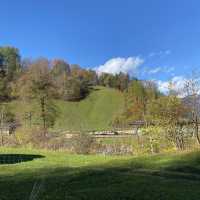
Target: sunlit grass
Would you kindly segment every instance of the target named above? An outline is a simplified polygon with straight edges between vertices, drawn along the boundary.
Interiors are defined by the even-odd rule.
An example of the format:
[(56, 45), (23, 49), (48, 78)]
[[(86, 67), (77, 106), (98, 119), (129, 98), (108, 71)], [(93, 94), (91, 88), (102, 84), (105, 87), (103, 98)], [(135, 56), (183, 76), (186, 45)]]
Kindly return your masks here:
[[(122, 110), (124, 106), (124, 98), (122, 93), (114, 89), (102, 87), (95, 87), (95, 90), (92, 91), (91, 94), (84, 99), (78, 102), (69, 102), (60, 100), (56, 100), (55, 103), (57, 107), (57, 110), (59, 114), (54, 127), (54, 130), (59, 131), (68, 131), (73, 130), (71, 131), (94, 130), (107, 130), (111, 129), (111, 124), (113, 120)], [(32, 122), (38, 121), (34, 118), (34, 114), (38, 108), (34, 105), (27, 104), (21, 101), (13, 101), (9, 103), (12, 110), (19, 117), (23, 123), (29, 127), (30, 121), (24, 119), (25, 113), (31, 110), (33, 115)]]
[(43, 200), (50, 199), (73, 199), (77, 200), (82, 199), (96, 200), (112, 199), (116, 200), (123, 199), (147, 199), (152, 200), (159, 199), (173, 199), (177, 200), (188, 199), (199, 199), (200, 195), (199, 187), (200, 183), (200, 152), (195, 152), (157, 155), (136, 157), (130, 156), (113, 156), (91, 155), (75, 155), (64, 152), (57, 152), (42, 150), (25, 149), (15, 148), (0, 148), (0, 154), (31, 154), (45, 156), (30, 161), (13, 164), (0, 164), (0, 199), (13, 200), (24, 199), (28, 199), (35, 181), (44, 181), (44, 186), (38, 198)]

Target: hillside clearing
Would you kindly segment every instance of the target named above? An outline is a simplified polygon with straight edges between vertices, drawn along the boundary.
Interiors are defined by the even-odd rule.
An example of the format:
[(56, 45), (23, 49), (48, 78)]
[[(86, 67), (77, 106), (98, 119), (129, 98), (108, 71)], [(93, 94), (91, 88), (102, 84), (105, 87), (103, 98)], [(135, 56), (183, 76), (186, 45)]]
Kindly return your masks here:
[[(86, 130), (106, 130), (111, 129), (111, 124), (114, 118), (119, 114), (120, 114), (124, 106), (124, 98), (122, 93), (114, 89), (107, 88), (103, 87), (95, 87), (91, 94), (83, 100), (76, 102), (69, 102), (60, 100), (56, 100), (55, 102), (58, 109), (59, 114), (55, 124), (54, 130), (64, 131), (69, 130), (75, 131)], [(29, 120), (25, 120), (25, 113), (31, 111), (33, 115), (32, 122), (33, 123), (37, 121), (37, 119), (34, 119), (34, 114), (38, 108), (36, 106), (32, 106), (23, 102), (14, 101), (10, 103), (11, 108), (15, 113), (19, 117), (23, 123), (29, 125)]]

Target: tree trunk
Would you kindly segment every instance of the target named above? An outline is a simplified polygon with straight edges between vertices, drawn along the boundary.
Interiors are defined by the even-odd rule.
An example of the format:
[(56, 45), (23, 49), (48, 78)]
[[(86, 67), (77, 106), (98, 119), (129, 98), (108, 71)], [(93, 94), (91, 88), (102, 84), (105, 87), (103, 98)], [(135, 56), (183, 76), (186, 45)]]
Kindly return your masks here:
[(198, 133), (199, 131), (198, 122), (198, 118), (196, 115), (195, 120), (195, 133), (198, 144), (200, 145), (200, 138)]
[(46, 120), (45, 105), (45, 98), (43, 98), (45, 97), (41, 98), (41, 115), (43, 123), (43, 130), (44, 132), (43, 131), (45, 137), (46, 135)]
[(1, 145), (4, 146), (4, 140), (2, 130), (1, 131)]
[(137, 126), (135, 133), (136, 133), (138, 146), (140, 146), (140, 137), (138, 133), (138, 128)]
[(154, 153), (153, 140), (151, 136), (149, 136), (150, 146), (150, 150), (153, 155)]
[(1, 113), (1, 144), (3, 147), (4, 143), (4, 138), (3, 136), (4, 132), (3, 134), (4, 120), (4, 112), (2, 108)]

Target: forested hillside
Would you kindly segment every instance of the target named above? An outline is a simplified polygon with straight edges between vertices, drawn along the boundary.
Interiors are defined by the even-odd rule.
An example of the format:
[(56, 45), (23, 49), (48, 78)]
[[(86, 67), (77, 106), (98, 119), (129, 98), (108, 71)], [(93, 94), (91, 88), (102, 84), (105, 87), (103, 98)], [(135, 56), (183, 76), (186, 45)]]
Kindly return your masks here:
[[(139, 121), (142, 129), (142, 134), (137, 136), (137, 142), (138, 148), (143, 152), (147, 151), (152, 153), (175, 148), (181, 150), (188, 148), (196, 141), (200, 145), (199, 128), (199, 99), (200, 83), (198, 78), (194, 77), (185, 81), (183, 87), (179, 90), (171, 83), (168, 84), (168, 93), (163, 94), (159, 91), (157, 83), (151, 80), (140, 80), (135, 77), (131, 77), (127, 74), (122, 72), (116, 73), (98, 73), (95, 69), (83, 67), (76, 64), (70, 64), (66, 61), (61, 59), (55, 59), (39, 58), (34, 60), (22, 58), (18, 49), (13, 47), (0, 47), (0, 121), (1, 127), (5, 134), (1, 134), (1, 143), (2, 147), (5, 143), (19, 145), (28, 143), (40, 148), (66, 148), (67, 143), (61, 137), (59, 142), (55, 137), (64, 136), (67, 130), (70, 133), (79, 132), (81, 138), (76, 139), (78, 149), (85, 141), (87, 149), (89, 149), (91, 140), (83, 131), (111, 130), (116, 132), (116, 128), (126, 127)], [(4, 135), (9, 131), (9, 133), (16, 133), (12, 141)], [(182, 100), (181, 96), (190, 97), (189, 104)], [(132, 148), (126, 147), (124, 152), (132, 152)], [(88, 153), (88, 150), (83, 152), (79, 148), (78, 153)], [(115, 152), (120, 151), (123, 147), (119, 147), (117, 151), (114, 146)], [(192, 112), (192, 116), (187, 114)], [(75, 133), (72, 137), (76, 137)]]

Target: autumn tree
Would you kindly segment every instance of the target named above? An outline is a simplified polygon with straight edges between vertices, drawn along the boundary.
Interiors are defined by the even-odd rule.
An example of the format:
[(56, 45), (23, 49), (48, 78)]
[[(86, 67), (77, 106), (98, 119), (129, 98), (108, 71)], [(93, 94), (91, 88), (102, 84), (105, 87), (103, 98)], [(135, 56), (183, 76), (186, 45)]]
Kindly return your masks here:
[(130, 80), (128, 75), (124, 73), (120, 72), (119, 74), (115, 74), (115, 75), (107, 73), (102, 73), (99, 77), (99, 84), (103, 86), (117, 89), (121, 91), (125, 91), (128, 87)]
[(124, 92), (124, 100), (125, 98), (124, 104), (124, 108), (122, 114), (116, 117), (113, 121), (113, 125), (121, 126), (119, 125), (121, 124), (128, 124), (134, 121), (141, 120), (145, 120), (146, 111), (146, 107), (148, 103), (156, 99), (160, 96), (160, 94), (157, 87), (155, 83), (151, 81), (143, 81), (135, 79), (135, 80), (130, 81), (128, 87)]
[(162, 94), (159, 90), (157, 85), (154, 81), (148, 80), (144, 80), (146, 81), (142, 81), (142, 83), (145, 89), (145, 93), (147, 101), (149, 101), (159, 98), (161, 95), (162, 97)]
[(65, 88), (63, 96), (64, 100), (71, 101), (77, 101), (84, 98), (87, 94), (89, 92), (88, 89), (87, 85), (83, 85), (88, 83), (84, 83), (86, 82), (80, 80), (73, 77), (69, 77), (66, 81), (65, 86)]
[(56, 59), (51, 62), (51, 72), (56, 88), (57, 94), (57, 98), (63, 98), (63, 96), (65, 92), (65, 88), (66, 82), (68, 78), (70, 75), (70, 65), (66, 62), (64, 60), (58, 59)]
[(167, 96), (163, 96), (150, 102), (147, 106), (147, 111), (146, 116), (145, 116), (147, 121), (152, 123), (156, 126), (160, 127), (161, 126), (165, 135), (166, 138), (174, 144), (177, 149), (181, 149), (181, 150), (185, 148), (184, 143), (184, 129), (186, 124), (187, 126), (187, 117), (186, 119), (187, 108), (183, 103), (180, 98), (174, 95), (169, 95)]
[(52, 70), (51, 71), (54, 76), (58, 76), (68, 74), (70, 74), (70, 66), (66, 61), (59, 59), (55, 59), (51, 62), (52, 68)]
[(82, 69), (80, 66), (76, 65), (71, 65), (71, 71), (70, 75), (66, 80), (64, 88), (64, 94), (63, 96), (64, 100), (77, 101), (86, 97), (89, 92), (90, 88), (89, 88), (95, 81), (95, 77), (93, 72), (88, 70)]
[(57, 115), (56, 108), (52, 100), (53, 100), (55, 92), (55, 87), (53, 83), (54, 83), (49, 69), (49, 64), (48, 60), (44, 59), (40, 59), (35, 61), (30, 65), (30, 66), (27, 72), (23, 75), (19, 81), (20, 89), (20, 95), (22, 98), (24, 97), (30, 101), (32, 101), (36, 102), (36, 103), (39, 108), (38, 115), (37, 115), (44, 134), (45, 135), (49, 127), (53, 126)]
[(145, 113), (146, 105), (146, 92), (144, 87), (141, 81), (137, 80), (133, 80), (129, 86), (127, 92), (125, 93), (126, 105), (125, 112), (127, 116), (127, 118), (129, 118), (132, 120), (142, 120)]
[(129, 75), (121, 72), (119, 74), (115, 75), (116, 82), (115, 83), (115, 87), (121, 91), (125, 91), (128, 87), (130, 80)]
[(112, 74), (104, 73), (102, 73), (99, 77), (99, 84), (105, 87), (112, 87), (113, 83), (114, 77)]
[(4, 144), (4, 137), (6, 129), (10, 129), (7, 131), (13, 131), (16, 127), (16, 117), (12, 111), (11, 110), (8, 104), (6, 103), (1, 103), (0, 106), (0, 126), (1, 142), (2, 147)]

